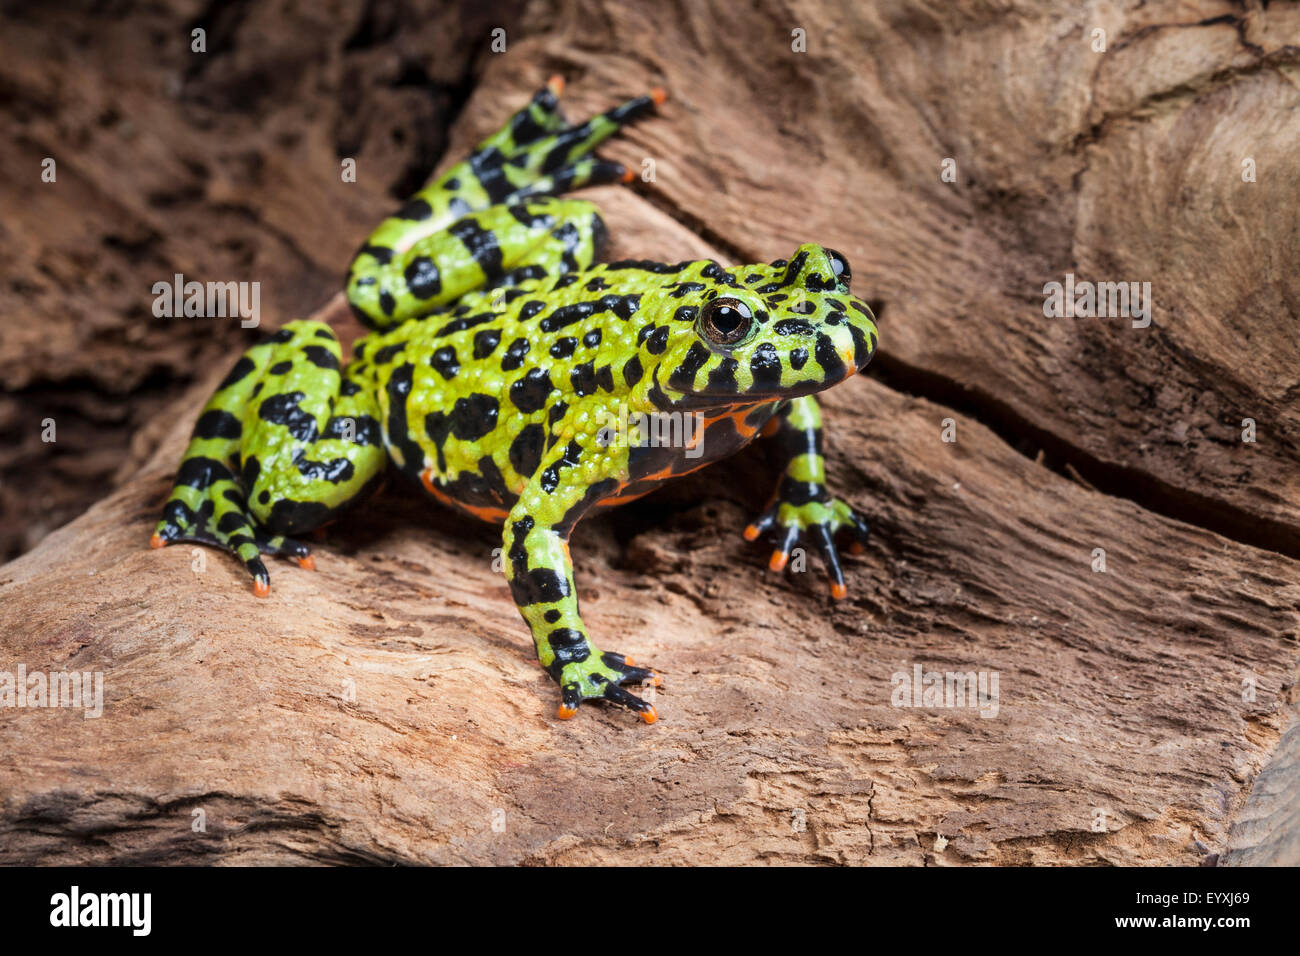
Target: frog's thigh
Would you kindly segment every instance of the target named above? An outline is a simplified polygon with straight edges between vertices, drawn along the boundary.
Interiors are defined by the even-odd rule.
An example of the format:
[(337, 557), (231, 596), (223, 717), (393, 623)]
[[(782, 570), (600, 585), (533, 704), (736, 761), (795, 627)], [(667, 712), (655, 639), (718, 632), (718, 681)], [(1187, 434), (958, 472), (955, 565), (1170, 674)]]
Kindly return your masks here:
[(507, 205), (497, 205), (465, 215), (446, 228), (407, 244), (378, 232), (354, 261), (348, 283), (348, 298), (358, 316), (371, 327), (384, 328), (454, 302), (472, 291), (589, 267), (604, 245), (606, 229), (595, 206), (588, 201), (539, 197)]
[(277, 534), (295, 534), (316, 528), (330, 520), (340, 508), (372, 488), (382, 473), (386, 458), (381, 441), (378, 408), (368, 392), (344, 380), (339, 364), (339, 344), (328, 326), (317, 322), (295, 322), (289, 336), (278, 342), (244, 414), (240, 481), (247, 492), (249, 508), (260, 525)]

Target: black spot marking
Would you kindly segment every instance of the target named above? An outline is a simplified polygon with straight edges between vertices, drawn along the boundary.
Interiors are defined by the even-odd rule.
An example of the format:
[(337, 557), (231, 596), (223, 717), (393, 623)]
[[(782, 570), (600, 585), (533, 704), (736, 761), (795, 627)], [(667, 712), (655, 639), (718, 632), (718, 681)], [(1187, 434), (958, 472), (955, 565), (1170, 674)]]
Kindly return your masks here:
[(543, 332), (551, 333), (588, 317), (595, 313), (597, 309), (597, 302), (580, 302), (555, 309), (539, 323), (539, 327)]
[(548, 229), (554, 225), (554, 216), (545, 212), (537, 213), (528, 203), (512, 203), (506, 208), (518, 222), (531, 229)]
[(778, 322), (773, 325), (773, 331), (782, 336), (795, 334), (800, 335), (812, 335), (814, 331), (813, 325), (803, 320), (797, 319), (785, 319)]
[(376, 366), (388, 364), (399, 354), (405, 350), (407, 344), (399, 342), (391, 345), (385, 346), (377, 350), (372, 357), (371, 362)]
[(253, 371), (256, 367), (255, 363), (249, 358), (245, 356), (240, 358), (234, 365), (226, 377), (218, 387), (217, 391), (221, 391), (235, 384), (240, 381)]
[(314, 345), (308, 345), (303, 348), (303, 354), (311, 363), (322, 369), (338, 371), (340, 367), (339, 359), (333, 352), (324, 346)]
[(277, 534), (290, 534), (314, 529), (324, 523), (330, 517), (331, 511), (325, 504), (318, 502), (300, 502), (287, 499), (276, 500), (264, 524), (268, 529)]
[(357, 254), (358, 259), (361, 255), (368, 255), (377, 261), (378, 263), (386, 265), (391, 261), (394, 253), (393, 249), (386, 247), (366, 244), (361, 247)]
[(550, 632), (546, 638), (555, 656), (547, 670), (555, 680), (559, 680), (566, 665), (584, 662), (590, 655), (591, 650), (590, 645), (582, 632), (571, 628), (558, 628)]
[(661, 326), (656, 328), (646, 336), (645, 346), (648, 352), (653, 355), (660, 355), (666, 350), (671, 329), (667, 326)]
[(342, 483), (351, 480), (355, 473), (354, 464), (345, 458), (336, 458), (326, 462), (314, 461), (303, 457), (295, 461), (295, 465), (300, 473), (310, 480), (321, 480), (336, 484)]
[(455, 223), (447, 230), (462, 242), (467, 250), (481, 268), (489, 285), (495, 284), (500, 278), (503, 272), (503, 259), (496, 235), (489, 230), (482, 229), (473, 219), (466, 218)]
[[(495, 317), (494, 313), (486, 312), (471, 316), (456, 319), (439, 328), (434, 334), (435, 338), (466, 330), (488, 321)], [(459, 307), (452, 315), (462, 315), (469, 310), (465, 307)]]
[(456, 399), (450, 418), (452, 434), (461, 441), (472, 442), (482, 438), (494, 429), (497, 423), (499, 407), (497, 399), (486, 394), (474, 393), (467, 397)]
[(451, 380), (458, 373), (460, 366), (457, 354), (454, 348), (450, 346), (446, 346), (435, 351), (432, 355), (430, 361), (431, 366), (446, 380)]
[(493, 353), (499, 344), (501, 336), (500, 330), (486, 329), (475, 334), (473, 341), (473, 357), (477, 360), (485, 359)]
[(196, 423), (193, 433), (193, 437), (207, 439), (223, 438), (232, 440), (240, 438), (242, 431), (240, 420), (230, 413), (215, 408), (202, 414)]
[(548, 371), (542, 368), (533, 368), (510, 386), (510, 400), (523, 413), (530, 414), (543, 408), (553, 388)]
[(575, 366), (570, 373), (570, 381), (573, 392), (580, 397), (592, 394), (597, 390), (597, 381), (594, 372), (594, 364), (591, 360)]
[(345, 440), (349, 422), (351, 421), (352, 443), (361, 446), (378, 446), (382, 440), (380, 423), (374, 418), (367, 415), (357, 415), (355, 416), (337, 416), (330, 419), (321, 433), (321, 437)]
[(715, 392), (719, 391), (729, 393), (737, 392), (738, 387), (734, 372), (738, 366), (737, 360), (730, 356), (726, 356), (715, 369), (711, 370), (707, 377), (707, 387), (710, 392)]
[(203, 457), (193, 457), (183, 461), (177, 473), (176, 484), (201, 490), (205, 490), (215, 482), (222, 480), (233, 480), (234, 476), (224, 464), (214, 459)]
[(261, 470), (260, 460), (254, 455), (250, 455), (243, 461), (241, 480), (243, 486), (251, 491), (256, 484)]
[(221, 517), (216, 526), (216, 532), (225, 535), (230, 535), (238, 531), (246, 531), (250, 530), (247, 520), (241, 512), (228, 512)]
[(545, 438), (545, 431), (539, 423), (531, 423), (523, 428), (511, 444), (509, 451), (509, 460), (516, 473), (524, 477), (530, 477), (537, 469), (541, 460)]
[(392, 217), (411, 221), (422, 221), (431, 217), (433, 210), (427, 201), (417, 198), (406, 202)]
[(526, 569), (521, 575), (517, 570), (510, 583), (512, 596), (518, 606), (523, 607), (533, 604), (553, 603), (568, 597), (570, 592), (566, 576), (547, 568)]
[(826, 382), (835, 381), (843, 378), (846, 372), (846, 368), (842, 359), (829, 337), (824, 335), (818, 335), (813, 356), (826, 373)]
[(638, 356), (634, 355), (624, 364), (623, 371), (624, 380), (629, 388), (636, 385), (642, 377), (644, 371)]
[(782, 365), (776, 349), (771, 343), (765, 342), (756, 348), (750, 362), (750, 368), (753, 379), (753, 389), (761, 391), (771, 391), (779, 389), (782, 369)]
[(441, 291), (441, 280), (439, 271), (433, 260), (426, 256), (419, 256), (412, 260), (405, 268), (403, 274), (410, 292), (418, 299), (425, 300), (434, 296)]
[(501, 361), (501, 369), (508, 372), (514, 371), (521, 367), (530, 347), (530, 343), (528, 339), (521, 337), (513, 341), (506, 351)]
[(581, 448), (576, 441), (570, 441), (560, 459), (543, 471), (540, 480), (540, 484), (543, 490), (549, 494), (555, 491), (560, 482), (560, 471), (566, 467), (572, 468), (577, 466), (581, 459)]
[(859, 370), (865, 368), (872, 356), (874, 348), (872, 344), (868, 342), (868, 336), (856, 325), (850, 325), (849, 330), (854, 342), (854, 365)]
[(783, 286), (788, 286), (794, 284), (803, 268), (807, 258), (807, 251), (801, 251), (789, 262), (780, 284)]
[(572, 356), (577, 346), (577, 339), (572, 337), (562, 337), (552, 344), (550, 350), (550, 354), (553, 358), (560, 359), (568, 358)]
[(414, 365), (407, 363), (394, 370), (386, 386), (389, 402), (387, 419), (388, 435), (387, 446), (399, 453), (402, 470), (411, 475), (418, 475), (423, 465), (424, 455), (418, 444), (410, 438), (406, 403), (411, 389), (414, 373)]
[(678, 368), (674, 370), (668, 381), (669, 386), (679, 391), (687, 391), (692, 387), (696, 374), (712, 354), (709, 349), (699, 342), (693, 342), (687, 354)]
[(262, 401), (258, 410), (259, 417), (265, 421), (284, 426), (297, 441), (305, 443), (314, 442), (318, 436), (318, 428), (315, 418), (301, 408), (298, 403), (306, 396), (300, 390), (289, 393), (275, 394)]

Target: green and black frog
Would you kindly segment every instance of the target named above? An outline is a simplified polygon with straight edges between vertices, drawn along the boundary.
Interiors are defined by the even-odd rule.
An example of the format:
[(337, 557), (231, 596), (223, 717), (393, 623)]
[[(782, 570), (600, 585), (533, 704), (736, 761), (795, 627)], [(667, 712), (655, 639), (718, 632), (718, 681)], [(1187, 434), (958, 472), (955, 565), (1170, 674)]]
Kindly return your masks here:
[[(152, 544), (197, 541), (224, 548), (242, 559), (261, 597), (271, 590), (262, 554), (285, 555), (312, 569), (315, 560), (296, 536), (320, 527), (374, 490), (391, 466), (440, 501), (502, 526), (504, 566), (511, 593), (533, 636), (539, 661), (561, 688), (560, 718), (571, 717), (582, 700), (602, 698), (656, 721), (656, 710), (621, 685), (659, 682), (653, 671), (594, 645), (581, 618), (567, 539), (578, 521), (593, 509), (633, 500), (666, 481), (731, 454), (761, 434), (781, 444), (786, 464), (770, 503), (744, 533), (749, 540), (770, 533), (776, 546), (769, 566), (780, 571), (797, 543), (810, 544), (824, 559), (834, 599), (846, 594), (835, 538), (842, 531), (856, 550), (867, 537), (867, 524), (856, 511), (827, 492), (819, 408), (812, 395), (847, 379), (868, 364), (878, 339), (871, 309), (850, 292), (850, 264), (835, 250), (804, 243), (786, 260), (727, 268), (708, 260), (667, 264), (650, 260), (597, 262), (607, 231), (597, 209), (586, 200), (558, 198), (571, 189), (632, 179), (626, 167), (594, 157), (595, 146), (663, 101), (658, 89), (575, 126), (558, 109), (562, 82), (555, 77), (498, 132), (415, 195), (371, 235), (354, 259), (345, 287), (352, 310), (373, 332), (358, 341), (346, 365), (335, 333), (321, 321), (293, 320), (240, 358), (200, 414)], [(646, 441), (657, 417), (686, 415), (700, 427), (678, 428), (679, 442)]]

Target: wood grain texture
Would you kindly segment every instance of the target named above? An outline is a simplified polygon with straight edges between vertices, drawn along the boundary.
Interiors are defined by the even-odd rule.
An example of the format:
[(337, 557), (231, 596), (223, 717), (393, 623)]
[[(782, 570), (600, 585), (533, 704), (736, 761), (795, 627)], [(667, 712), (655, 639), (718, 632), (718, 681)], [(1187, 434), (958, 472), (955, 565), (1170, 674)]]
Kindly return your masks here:
[[(595, 705), (565, 724), (492, 559), (498, 533), (392, 487), (317, 544), (318, 573), (276, 562), (270, 600), (255, 600), (236, 561), (182, 544), (155, 553), (145, 546), (194, 416), (224, 368), (216, 368), (147, 429), (148, 462), (104, 500), (0, 572), (0, 670), (103, 672), (104, 716), (40, 709), (0, 710), (0, 862), (142, 862), (1050, 864), (1278, 863), (1293, 859), (1296, 678), (1300, 665), (1300, 560), (1273, 533), (1296, 524), (1295, 378), (1295, 172), (1278, 145), (1295, 134), (1291, 12), (1205, 4), (898, 4), (757, 6), (742, 18), (705, 4), (532, 3), (506, 56), (490, 56), (450, 140), (454, 157), (554, 70), (568, 73), (571, 117), (665, 80), (674, 99), (606, 151), (633, 166), (655, 159), (655, 182), (590, 191), (609, 221), (616, 256), (773, 258), (812, 238), (848, 254), (858, 294), (882, 304), (882, 371), (832, 390), (824, 401), (831, 482), (873, 521), (872, 546), (846, 563), (849, 600), (832, 604), (816, 567), (778, 577), (738, 532), (768, 496), (774, 467), (762, 445), (579, 527), (572, 545), (584, 613), (595, 640), (663, 671), (656, 726)], [(1082, 277), (1150, 279), (1158, 304), (1151, 329), (1041, 317), (1041, 284), (1072, 270)], [(895, 705), (895, 674), (925, 671), (998, 674), (997, 709)], [(1249, 407), (1261, 426), (1257, 445), (1231, 444), (1225, 418)], [(337, 297), (322, 313), (346, 338), (357, 330)], [(1259, 181), (1240, 185), (1237, 151), (1250, 141)], [(1107, 60), (1087, 47), (1093, 20), (1109, 30)], [(957, 157), (960, 182), (940, 182), (939, 160)], [(789, 54), (791, 28), (807, 29), (808, 53)]]

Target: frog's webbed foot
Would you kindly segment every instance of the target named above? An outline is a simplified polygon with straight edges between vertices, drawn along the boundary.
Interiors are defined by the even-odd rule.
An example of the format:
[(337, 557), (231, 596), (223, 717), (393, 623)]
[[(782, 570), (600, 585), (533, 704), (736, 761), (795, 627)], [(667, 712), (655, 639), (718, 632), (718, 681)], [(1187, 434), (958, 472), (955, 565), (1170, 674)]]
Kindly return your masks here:
[(561, 687), (561, 704), (557, 715), (562, 719), (568, 719), (575, 715), (582, 700), (600, 699), (627, 708), (640, 715), (647, 724), (653, 723), (659, 718), (654, 706), (624, 689), (621, 685), (631, 683), (646, 687), (661, 687), (661, 680), (651, 669), (635, 666), (625, 656), (615, 653), (601, 653), (591, 646), (591, 653), (583, 660), (569, 662), (557, 667), (554, 663), (549, 669)]
[(837, 533), (844, 532), (850, 538), (849, 551), (860, 554), (869, 537), (869, 527), (863, 516), (845, 501), (832, 497), (819, 485), (803, 486), (799, 495), (782, 494), (789, 489), (783, 484), (783, 488), (765, 510), (744, 531), (745, 540), (753, 541), (768, 532), (776, 544), (768, 565), (773, 571), (782, 571), (786, 567), (793, 549), (800, 543), (810, 543), (819, 553), (826, 567), (832, 596), (838, 601), (847, 595), (836, 542)]
[[(570, 126), (559, 111), (558, 99), (564, 85), (561, 77), (552, 77), (548, 84), (494, 136), (482, 144), (471, 162), (480, 176), (494, 168), (500, 172), (488, 175), (487, 189), (493, 200), (509, 204), (540, 196), (558, 195), (587, 186), (631, 181), (635, 174), (621, 163), (596, 158), (594, 149), (624, 126), (644, 116), (666, 100), (666, 92), (657, 88), (579, 124)], [(501, 182), (494, 190), (492, 181)]]
[[(295, 559), (305, 570), (315, 570), (315, 560), (309, 547), (296, 539), (281, 535), (274, 535), (259, 527), (247, 512), (237, 509), (226, 511), (215, 525), (207, 518), (211, 510), (202, 505), (194, 512), (173, 498), (168, 506), (150, 541), (151, 548), (161, 548), (170, 544), (188, 541), (225, 549), (240, 559), (252, 577), (255, 596), (266, 597), (270, 592), (269, 573), (260, 555), (278, 555)], [(227, 501), (235, 505), (234, 496), (228, 496)]]

